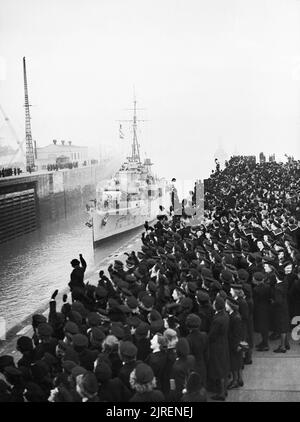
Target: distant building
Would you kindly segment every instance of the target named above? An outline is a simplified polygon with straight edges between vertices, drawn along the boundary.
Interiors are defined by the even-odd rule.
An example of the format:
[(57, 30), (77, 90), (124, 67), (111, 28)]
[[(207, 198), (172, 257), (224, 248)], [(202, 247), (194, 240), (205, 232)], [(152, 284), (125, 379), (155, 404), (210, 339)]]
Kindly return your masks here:
[(83, 163), (88, 161), (88, 147), (82, 146), (78, 146), (72, 145), (71, 140), (67, 143), (63, 140), (59, 145), (57, 140), (53, 140), (53, 143), (44, 147), (37, 148), (36, 153), (37, 157), (36, 162), (38, 169), (47, 169), (47, 166), (50, 165), (72, 163), (78, 162), (79, 165), (82, 165)]
[(259, 157), (260, 164), (262, 164), (266, 162), (266, 157), (263, 152), (260, 152)]

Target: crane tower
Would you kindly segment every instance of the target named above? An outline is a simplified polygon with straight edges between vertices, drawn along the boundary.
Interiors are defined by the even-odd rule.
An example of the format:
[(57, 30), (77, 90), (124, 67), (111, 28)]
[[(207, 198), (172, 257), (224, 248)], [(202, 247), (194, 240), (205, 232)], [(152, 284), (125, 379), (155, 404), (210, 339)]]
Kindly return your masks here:
[(26, 66), (25, 57), (23, 57), (23, 66), (24, 82), (25, 104), (25, 125), (26, 147), (26, 168), (28, 172), (34, 171), (35, 167), (34, 158), (34, 153), (33, 146), (30, 120), (31, 120), (29, 107), (30, 107), (28, 95), (27, 77), (26, 72)]

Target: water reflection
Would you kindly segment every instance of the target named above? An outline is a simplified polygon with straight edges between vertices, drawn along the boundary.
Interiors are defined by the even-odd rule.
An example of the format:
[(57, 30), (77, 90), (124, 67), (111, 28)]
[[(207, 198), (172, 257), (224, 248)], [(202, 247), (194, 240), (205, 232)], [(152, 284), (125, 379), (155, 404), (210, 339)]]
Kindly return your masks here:
[(85, 226), (86, 215), (82, 214), (70, 218), (45, 225), (40, 230), (1, 245), (0, 246), (0, 317), (6, 318), (7, 330), (48, 301), (51, 293), (56, 288), (61, 289), (65, 287), (69, 281), (70, 269), (70, 260), (82, 253), (88, 263), (90, 269), (97, 258), (97, 251), (95, 256), (92, 245), (92, 231)]

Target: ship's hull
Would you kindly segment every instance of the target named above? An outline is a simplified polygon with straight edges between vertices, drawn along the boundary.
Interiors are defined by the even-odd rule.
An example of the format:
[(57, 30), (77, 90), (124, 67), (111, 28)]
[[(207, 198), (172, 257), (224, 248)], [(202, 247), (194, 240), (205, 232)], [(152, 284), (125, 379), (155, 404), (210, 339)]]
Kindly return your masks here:
[(119, 212), (114, 210), (113, 212), (95, 212), (92, 214), (93, 238), (94, 246), (96, 246), (104, 240), (109, 238), (134, 229), (144, 225), (145, 221), (151, 222), (155, 219), (159, 212), (159, 206), (161, 205), (166, 206), (167, 198), (165, 196), (145, 201), (141, 205), (134, 208), (121, 209)]

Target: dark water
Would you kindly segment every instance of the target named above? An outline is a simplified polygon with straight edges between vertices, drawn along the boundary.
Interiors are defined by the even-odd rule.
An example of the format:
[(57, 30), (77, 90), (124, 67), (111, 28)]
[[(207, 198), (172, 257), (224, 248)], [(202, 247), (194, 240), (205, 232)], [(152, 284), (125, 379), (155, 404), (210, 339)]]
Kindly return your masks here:
[(79, 253), (82, 253), (88, 264), (88, 270), (97, 271), (96, 264), (118, 248), (124, 237), (106, 242), (105, 246), (93, 250), (92, 241), (92, 231), (84, 225), (87, 220), (86, 214), (81, 214), (70, 218), (46, 225), (36, 232), (0, 246), (0, 317), (5, 318), (7, 330), (36, 310), (48, 302), (52, 293), (56, 288), (60, 290), (66, 287), (70, 279), (70, 273), (72, 269), (70, 263), (71, 259), (78, 258)]

